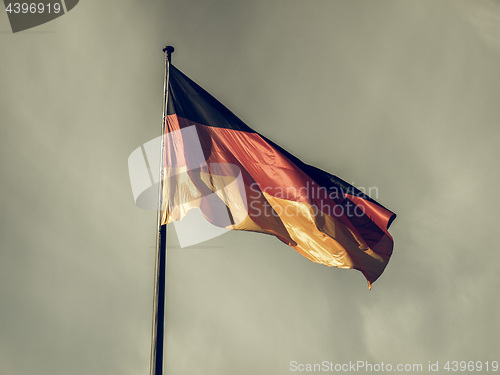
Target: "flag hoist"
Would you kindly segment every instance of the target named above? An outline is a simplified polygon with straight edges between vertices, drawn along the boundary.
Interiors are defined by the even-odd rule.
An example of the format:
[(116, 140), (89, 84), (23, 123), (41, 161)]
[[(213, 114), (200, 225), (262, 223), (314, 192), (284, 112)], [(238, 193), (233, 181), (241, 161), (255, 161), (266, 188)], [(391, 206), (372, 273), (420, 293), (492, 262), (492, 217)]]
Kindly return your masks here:
[[(164, 48), (165, 60), (164, 92), (158, 202), (156, 263), (151, 361), (151, 375), (163, 375), (163, 353), (165, 310), (166, 240), (166, 224), (180, 221), (191, 211), (200, 212), (204, 219), (215, 227), (231, 230), (251, 231), (272, 235), (311, 261), (327, 266), (360, 270), (370, 286), (381, 276), (392, 254), (394, 241), (388, 230), (397, 215), (341, 178), (305, 163), (247, 125), (215, 98), (170, 63), (174, 47), (168, 46)], [(326, 158), (332, 159), (336, 156), (328, 151)], [(304, 132), (310, 126), (304, 123)]]

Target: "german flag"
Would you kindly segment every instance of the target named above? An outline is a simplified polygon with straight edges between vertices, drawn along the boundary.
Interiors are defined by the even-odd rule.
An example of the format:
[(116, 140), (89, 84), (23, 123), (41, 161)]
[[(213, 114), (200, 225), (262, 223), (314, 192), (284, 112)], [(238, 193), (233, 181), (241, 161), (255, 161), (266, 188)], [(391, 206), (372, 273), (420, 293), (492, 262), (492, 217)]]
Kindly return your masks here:
[[(328, 266), (361, 270), (370, 285), (383, 273), (393, 251), (393, 239), (387, 230), (396, 215), (351, 185), (337, 177), (303, 162), (248, 126), (206, 91), (170, 64), (165, 137), (171, 137), (165, 144), (163, 156), (165, 181), (163, 195), (164, 208), (161, 221), (161, 225), (180, 220), (193, 208), (200, 208), (206, 219), (213, 224), (230, 229), (259, 232), (273, 235), (312, 261)], [(191, 132), (195, 131), (203, 154), (202, 160), (192, 152), (195, 147), (181, 133), (189, 128)], [(214, 209), (213, 200), (203, 199), (212, 195), (222, 202), (226, 215), (220, 215), (220, 210)], [(237, 176), (241, 184), (233, 184)], [(219, 217), (230, 217), (225, 222)]]

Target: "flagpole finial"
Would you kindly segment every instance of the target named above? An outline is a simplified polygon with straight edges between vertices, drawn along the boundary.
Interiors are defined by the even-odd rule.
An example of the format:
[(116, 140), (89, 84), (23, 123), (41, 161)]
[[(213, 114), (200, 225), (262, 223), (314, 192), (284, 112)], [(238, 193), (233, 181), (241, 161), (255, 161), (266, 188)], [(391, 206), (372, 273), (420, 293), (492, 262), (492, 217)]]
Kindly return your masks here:
[(170, 62), (171, 60), (171, 55), (174, 51), (174, 47), (172, 46), (166, 46), (163, 48), (163, 52), (167, 54), (168, 61)]

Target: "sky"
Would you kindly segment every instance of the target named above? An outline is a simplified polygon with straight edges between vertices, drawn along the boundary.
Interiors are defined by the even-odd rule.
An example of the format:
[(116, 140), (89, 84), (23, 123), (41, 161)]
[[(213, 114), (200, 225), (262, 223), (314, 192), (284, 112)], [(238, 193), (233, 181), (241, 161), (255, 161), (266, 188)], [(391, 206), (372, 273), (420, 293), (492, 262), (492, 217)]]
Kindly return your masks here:
[(361, 361), (373, 364), (423, 364), (423, 373), (429, 373), (428, 364), (438, 362), (441, 372), (447, 361), (499, 361), (500, 343), (498, 214), (500, 119), (500, 2), (496, 0), (422, 0), (418, 1), (370, 0), (177, 1), (83, 0), (67, 14), (35, 28), (12, 34), (6, 13), (0, 14), (0, 174), (0, 373), (12, 375), (148, 374), (152, 319), (156, 213), (135, 207), (126, 161), (134, 149), (159, 135), (161, 124), (164, 44), (174, 45), (173, 64), (239, 116), (245, 123), (303, 160), (373, 193), (372, 197), (399, 215), (390, 230), (395, 242), (394, 254), (384, 273), (370, 291), (361, 272), (324, 267), (311, 262), (272, 236), (234, 231), (191, 248), (180, 248), (173, 226), (168, 230), (165, 374), (242, 375), (308, 373), (293, 370), (291, 363), (345, 363)]

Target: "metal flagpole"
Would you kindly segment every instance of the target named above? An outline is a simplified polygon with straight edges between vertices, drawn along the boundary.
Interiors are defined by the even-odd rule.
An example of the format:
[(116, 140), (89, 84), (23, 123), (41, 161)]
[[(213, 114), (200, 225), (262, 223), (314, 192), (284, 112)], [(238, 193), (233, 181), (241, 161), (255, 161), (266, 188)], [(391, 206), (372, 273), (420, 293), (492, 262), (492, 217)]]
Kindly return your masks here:
[(160, 172), (158, 202), (157, 225), (156, 250), (155, 275), (154, 301), (153, 308), (153, 321), (150, 368), (150, 375), (163, 375), (163, 354), (164, 334), (165, 312), (165, 289), (166, 273), (167, 253), (166, 249), (167, 229), (167, 225), (162, 225), (163, 200), (164, 180), (164, 158), (165, 136), (165, 130), (167, 114), (169, 75), (171, 55), (175, 49), (171, 46), (166, 46), (163, 50), (165, 57), (164, 92), (163, 95), (163, 115), (161, 133), (162, 137), (160, 159)]

